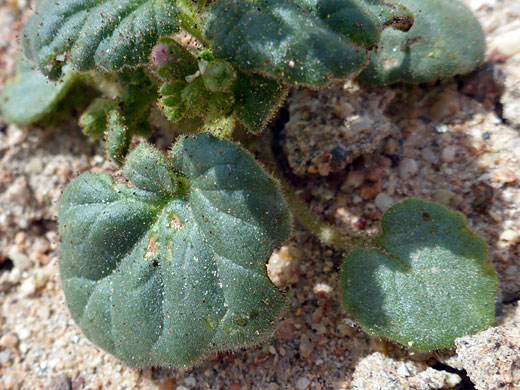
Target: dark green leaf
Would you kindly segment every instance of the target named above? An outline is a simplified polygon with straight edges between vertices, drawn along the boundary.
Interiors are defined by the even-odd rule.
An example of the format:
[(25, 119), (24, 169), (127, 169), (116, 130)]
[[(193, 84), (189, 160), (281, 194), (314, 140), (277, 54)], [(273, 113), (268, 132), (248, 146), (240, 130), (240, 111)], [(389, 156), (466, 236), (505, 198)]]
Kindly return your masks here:
[(386, 212), (381, 221), (382, 233), (377, 240), (382, 249), (356, 249), (350, 253), (342, 267), (341, 276), (341, 286), (343, 293), (343, 303), (346, 311), (355, 317), (369, 334), (394, 340), (418, 350), (427, 351), (453, 347), (455, 338), (474, 333), (494, 324), (495, 298), (497, 290), (497, 276), (488, 258), (486, 245), (479, 237), (470, 231), (463, 215), (449, 210), (440, 205), (412, 199), (395, 205)]

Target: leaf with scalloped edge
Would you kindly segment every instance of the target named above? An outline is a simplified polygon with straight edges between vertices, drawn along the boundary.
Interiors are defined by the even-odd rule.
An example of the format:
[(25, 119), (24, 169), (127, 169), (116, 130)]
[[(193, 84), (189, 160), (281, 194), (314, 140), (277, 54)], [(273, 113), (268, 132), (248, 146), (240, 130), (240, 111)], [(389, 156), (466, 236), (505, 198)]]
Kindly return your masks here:
[(174, 0), (62, 0), (58, 2), (51, 0), (43, 0), (37, 3), (36, 11), (25, 27), (22, 41), (25, 53), (28, 58), (39, 64), (42, 72), (53, 77), (60, 76), (63, 64), (70, 62), (79, 71), (94, 69), (105, 71), (118, 71), (125, 65), (134, 66), (148, 62), (150, 52), (160, 36), (173, 33), (179, 30), (178, 11)]
[(54, 109), (78, 79), (78, 75), (68, 68), (65, 70), (61, 79), (56, 81), (51, 81), (22, 56), (19, 56), (18, 60), (16, 77), (6, 86), (0, 98), (0, 108), (5, 118), (10, 122), (22, 125), (27, 125), (36, 122), (52, 112)]
[(394, 23), (399, 19), (411, 23), (409, 10), (393, 6), (392, 1), (368, 0), (324, 0), (313, 2), (302, 0), (291, 1), (281, 0), (218, 0), (211, 3), (207, 11), (206, 35), (212, 44), (214, 54), (235, 64), (244, 72), (260, 72), (272, 78), (281, 79), (291, 83), (300, 83), (317, 86), (324, 85), (331, 79), (344, 79), (360, 71), (368, 63), (367, 50), (377, 42), (384, 27), (405, 28), (406, 23)]
[(438, 204), (411, 199), (395, 205), (386, 212), (381, 221), (382, 233), (376, 240), (382, 249), (356, 249), (349, 254), (341, 269), (341, 284), (343, 304), (346, 311), (357, 319), (367, 333), (392, 340), (421, 351), (428, 351), (453, 347), (455, 338), (474, 333), (493, 325), (495, 312), (495, 296), (497, 292), (497, 276), (488, 258), (486, 245), (482, 239), (468, 229), (466, 220), (462, 214), (449, 210)]
[(267, 278), (266, 263), (273, 250), (287, 238), (291, 229), (290, 215), (273, 179), (260, 167), (252, 157), (235, 144), (204, 134), (182, 138), (173, 146), (168, 158), (147, 144), (141, 144), (128, 155), (124, 168), (129, 184), (115, 184), (110, 175), (86, 173), (76, 178), (67, 186), (59, 203), (60, 268), (64, 292), (71, 314), (88, 339), (133, 367), (192, 365), (211, 353), (256, 344), (270, 335), (285, 306), (286, 298)]
[(401, 81), (413, 83), (417, 83), (451, 77), (460, 74), (468, 73), (478, 66), (484, 59), (486, 47), (484, 33), (478, 20), (466, 6), (459, 0), (399, 0), (399, 2), (410, 9), (415, 15), (415, 22), (412, 28), (406, 32), (393, 29), (387, 29), (382, 33), (378, 52), (373, 54), (370, 62), (364, 71), (358, 77), (359, 81), (370, 84), (387, 84)]

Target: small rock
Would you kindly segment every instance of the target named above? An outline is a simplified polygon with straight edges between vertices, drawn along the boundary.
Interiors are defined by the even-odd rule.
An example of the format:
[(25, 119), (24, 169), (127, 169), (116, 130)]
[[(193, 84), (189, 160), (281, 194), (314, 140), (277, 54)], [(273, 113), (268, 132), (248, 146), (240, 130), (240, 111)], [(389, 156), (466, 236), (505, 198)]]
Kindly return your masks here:
[(0, 338), (0, 346), (4, 348), (13, 348), (17, 345), (19, 340), (18, 339), (17, 335), (14, 333), (8, 333), (6, 334)]
[(271, 255), (267, 265), (267, 271), (269, 279), (278, 287), (284, 287), (296, 283), (299, 279), (299, 274), (297, 270), (297, 266), (301, 257), (301, 252), (293, 245), (284, 245), (276, 252)]
[(456, 208), (458, 206), (462, 203), (463, 199), (462, 197), (449, 190), (443, 189), (439, 189), (434, 192), (433, 197), (434, 201), (443, 204), (443, 205)]
[(441, 156), (442, 161), (448, 163), (453, 161), (455, 157), (457, 147), (454, 145), (447, 145), (443, 150)]
[(5, 192), (6, 198), (19, 203), (27, 202), (31, 196), (31, 192), (27, 182), (26, 178), (20, 175), (9, 187)]
[(399, 174), (403, 179), (407, 179), (415, 175), (418, 171), (418, 164), (415, 159), (407, 158), (403, 160), (399, 166)]
[(16, 247), (12, 246), (9, 250), (8, 252), (8, 256), (12, 261), (14, 265), (15, 268), (22, 272), (28, 269), (32, 266), (32, 263), (29, 257), (23, 253), (20, 253)]
[(334, 107), (333, 111), (336, 116), (340, 118), (345, 118), (354, 112), (354, 109), (352, 105), (347, 102), (340, 102)]
[(43, 170), (43, 165), (42, 158), (40, 157), (34, 157), (27, 163), (26, 167), (26, 171), (29, 173), (34, 174), (38, 174), (42, 172)]
[(300, 354), (303, 358), (308, 358), (312, 352), (315, 346), (314, 343), (311, 338), (307, 333), (305, 333), (301, 335), (300, 340), (299, 350)]
[(518, 183), (519, 180), (515, 173), (510, 169), (504, 167), (497, 169), (492, 175), (492, 179), (496, 182), (504, 184), (514, 184)]
[(341, 188), (342, 191), (348, 193), (352, 191), (354, 189), (360, 187), (363, 183), (365, 179), (365, 178), (363, 173), (359, 171), (350, 171), (348, 174), (346, 179), (342, 185)]
[(28, 279), (24, 281), (20, 287), (20, 292), (23, 297), (28, 297), (32, 295), (36, 291), (36, 287), (33, 281), (34, 280)]
[(311, 382), (310, 381), (307, 377), (301, 377), (297, 380), (296, 384), (296, 388), (300, 390), (302, 390), (307, 389)]
[(8, 136), (8, 140), (7, 142), (9, 146), (14, 146), (18, 145), (22, 143), (26, 140), (27, 135), (26, 131), (24, 131), (20, 129), (14, 125), (10, 125), (7, 130)]
[(520, 241), (520, 231), (515, 230), (511, 229), (507, 229), (501, 233), (500, 238), (502, 240), (514, 243)]
[(520, 53), (520, 28), (517, 28), (503, 33), (495, 38), (491, 44), (490, 47), (497, 50), (508, 58), (512, 57), (519, 53)]
[(406, 366), (407, 365), (403, 363), (403, 364), (398, 367), (396, 371), (399, 376), (402, 377), (406, 377), (410, 376), (410, 372)]
[(11, 356), (11, 351), (8, 349), (6, 349), (0, 352), (0, 367), (6, 366), (7, 364), (10, 360)]
[(49, 385), (49, 389), (58, 390), (71, 390), (72, 386), (71, 378), (67, 375), (63, 374), (56, 377), (52, 378)]
[(389, 207), (393, 205), (394, 201), (390, 196), (383, 192), (380, 192), (376, 197), (374, 201), (374, 202), (376, 206), (380, 211), (385, 212)]
[(381, 192), (382, 188), (382, 181), (377, 181), (377, 182), (371, 185), (366, 185), (361, 188), (360, 193), (361, 198), (365, 200), (369, 200), (375, 197)]

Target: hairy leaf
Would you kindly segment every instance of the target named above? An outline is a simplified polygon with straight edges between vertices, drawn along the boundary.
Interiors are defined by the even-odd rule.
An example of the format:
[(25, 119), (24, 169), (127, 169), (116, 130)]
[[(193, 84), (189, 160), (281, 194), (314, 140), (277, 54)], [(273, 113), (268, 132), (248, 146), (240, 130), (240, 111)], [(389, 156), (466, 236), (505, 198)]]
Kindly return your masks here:
[(287, 87), (277, 81), (268, 79), (258, 74), (247, 74), (242, 72), (238, 72), (237, 79), (232, 89), (233, 94), (235, 101), (235, 116), (248, 130), (254, 133), (258, 133), (266, 127), (281, 105), (287, 94)]
[[(212, 43), (215, 55), (233, 62), (242, 70), (248, 72), (254, 71), (263, 73), (270, 77), (283, 79), (291, 83), (301, 83), (318, 86), (326, 84), (330, 79), (344, 79), (361, 70), (367, 61), (367, 49), (377, 43), (380, 33), (385, 25), (394, 26), (393, 21), (399, 17), (406, 19), (409, 15), (407, 11), (378, 0), (323, 0), (314, 2), (302, 0), (291, 1), (279, 0), (217, 0), (211, 4), (207, 14), (206, 35)], [(388, 9), (396, 12), (384, 11)]]
[(382, 233), (377, 240), (384, 251), (373, 249), (356, 249), (349, 254), (341, 269), (341, 285), (345, 310), (356, 318), (369, 334), (394, 340), (418, 350), (427, 351), (452, 347), (456, 338), (487, 328), (494, 323), (495, 297), (497, 290), (497, 276), (487, 256), (487, 249), (483, 240), (469, 230), (464, 215), (449, 210), (437, 204), (411, 199), (395, 205), (386, 212), (381, 221)]
[(459, 0), (399, 0), (402, 4), (410, 9), (415, 14), (415, 22), (412, 28), (407, 32), (392, 29), (388, 29), (383, 32), (379, 46), (379, 51), (371, 56), (371, 62), (358, 78), (362, 82), (374, 84), (385, 84), (401, 81), (417, 83), (449, 77), (470, 72), (483, 61), (485, 52), (485, 39), (483, 31), (477, 19), (465, 5)]
[(53, 110), (70, 89), (78, 78), (78, 75), (67, 68), (64, 73), (61, 79), (57, 81), (51, 81), (39, 71), (28, 61), (23, 56), (19, 56), (18, 61), (16, 78), (6, 86), (0, 98), (0, 108), (7, 121), (22, 125), (27, 125), (35, 122), (43, 118)]
[(42, 0), (37, 3), (36, 12), (26, 25), (23, 35), (23, 47), (28, 58), (39, 64), (44, 73), (53, 76), (59, 75), (64, 62), (71, 62), (77, 70), (84, 71), (95, 68), (104, 71), (116, 71), (126, 65), (133, 66), (148, 62), (150, 52), (160, 36), (178, 31), (178, 12), (174, 0)]
[(174, 145), (168, 159), (145, 143), (129, 154), (124, 171), (131, 185), (117, 184), (106, 174), (84, 174), (72, 181), (65, 190), (59, 205), (60, 267), (64, 292), (72, 315), (88, 338), (129, 365), (139, 367), (193, 364), (210, 353), (255, 344), (270, 334), (286, 300), (267, 278), (265, 264), (274, 248), (289, 236), (290, 228), (289, 213), (273, 181), (250, 156), (234, 144), (206, 135), (183, 138)]

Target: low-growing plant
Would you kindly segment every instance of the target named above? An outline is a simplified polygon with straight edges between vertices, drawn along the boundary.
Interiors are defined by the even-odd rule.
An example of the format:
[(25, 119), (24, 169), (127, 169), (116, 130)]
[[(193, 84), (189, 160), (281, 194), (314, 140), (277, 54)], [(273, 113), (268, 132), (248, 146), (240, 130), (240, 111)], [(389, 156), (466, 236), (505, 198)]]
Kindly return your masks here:
[[(483, 241), (469, 230), (464, 217), (439, 205), (418, 200), (407, 200), (390, 208), (382, 219), (382, 234), (375, 239), (344, 234), (316, 218), (284, 183), (269, 147), (256, 149), (270, 169), (280, 176), (275, 180), (247, 151), (232, 141), (245, 132), (256, 134), (264, 130), (283, 102), (290, 86), (325, 87), (336, 81), (356, 77), (359, 83), (424, 82), (468, 72), (482, 62), (485, 48), (483, 32), (477, 20), (461, 2), (453, 0), (322, 0), (315, 2), (279, 0), (123, 0), (42, 0), (24, 30), (17, 78), (5, 89), (0, 102), (5, 116), (14, 123), (27, 124), (43, 120), (79, 80), (100, 92), (79, 118), (80, 125), (91, 138), (104, 138), (107, 157), (122, 167), (126, 179), (116, 183), (109, 175), (84, 173), (66, 187), (59, 205), (60, 265), (63, 289), (72, 316), (88, 339), (133, 367), (192, 365), (211, 353), (256, 344), (271, 334), (287, 300), (287, 292), (276, 289), (267, 277), (266, 263), (272, 251), (291, 235), (291, 209), (299, 221), (326, 243), (349, 252), (340, 274), (344, 310), (356, 318), (367, 333), (395, 341), (424, 352), (453, 346), (455, 338), (493, 325), (497, 280)], [(198, 134), (180, 137), (166, 156), (145, 141), (132, 149), (132, 137), (150, 134), (149, 116), (154, 106), (177, 127)]]

